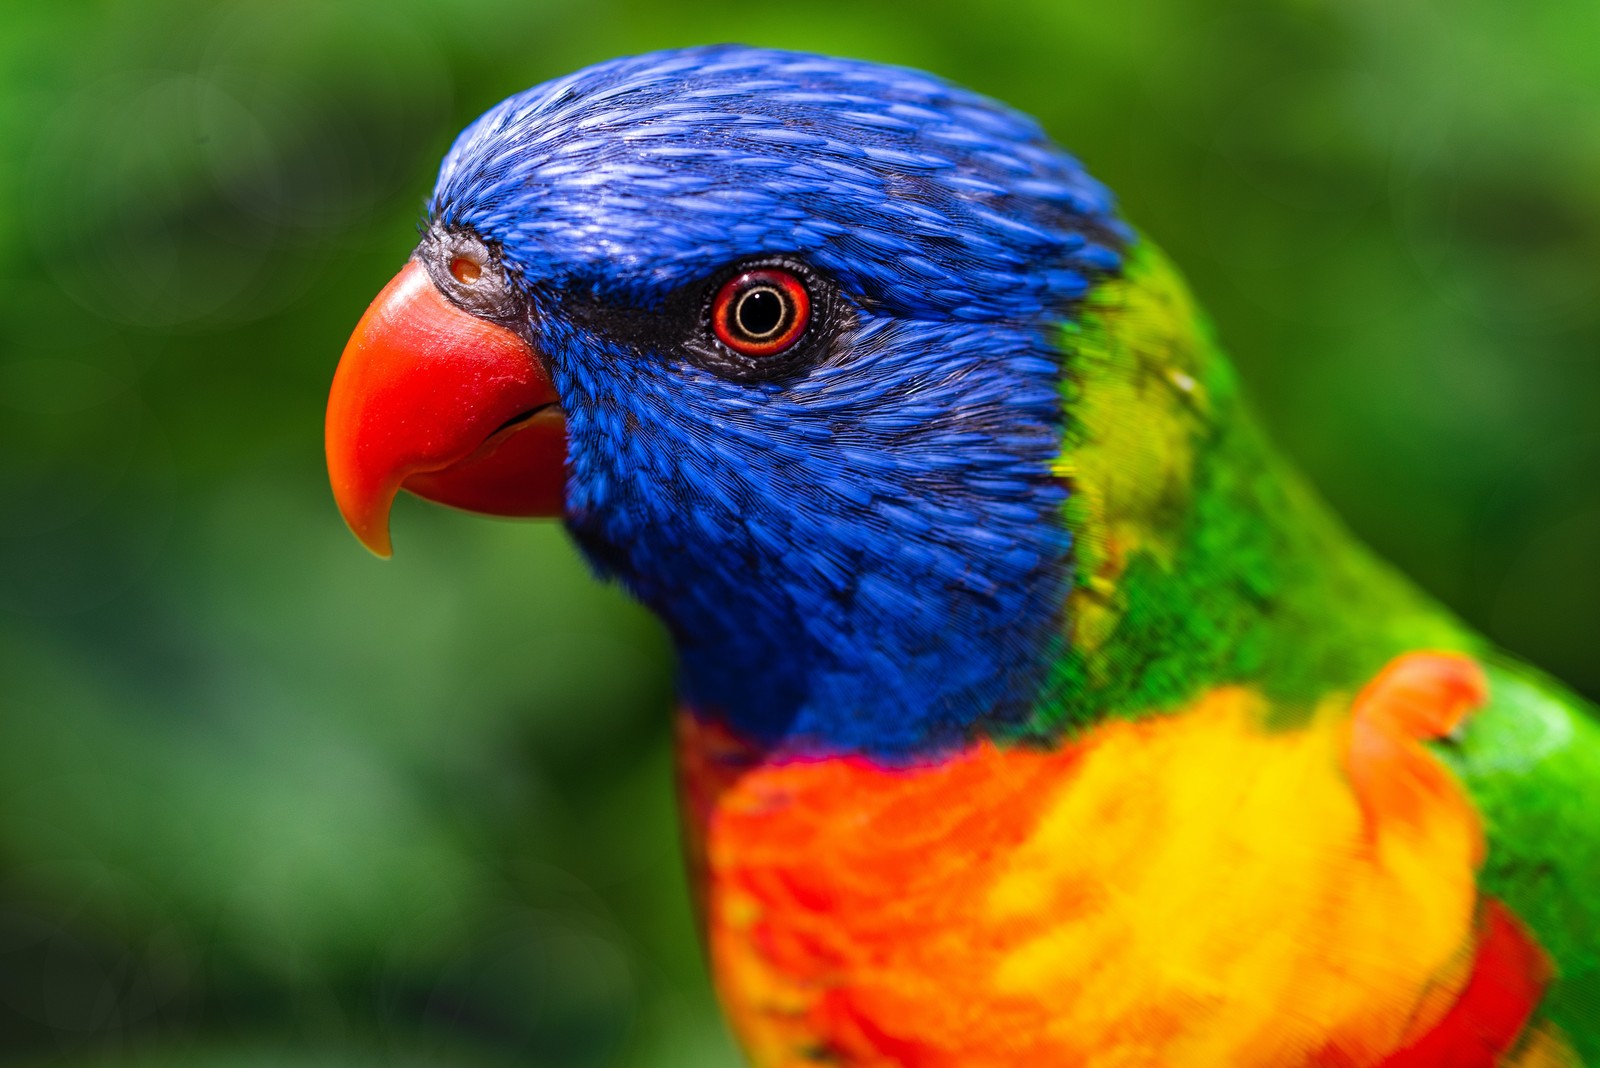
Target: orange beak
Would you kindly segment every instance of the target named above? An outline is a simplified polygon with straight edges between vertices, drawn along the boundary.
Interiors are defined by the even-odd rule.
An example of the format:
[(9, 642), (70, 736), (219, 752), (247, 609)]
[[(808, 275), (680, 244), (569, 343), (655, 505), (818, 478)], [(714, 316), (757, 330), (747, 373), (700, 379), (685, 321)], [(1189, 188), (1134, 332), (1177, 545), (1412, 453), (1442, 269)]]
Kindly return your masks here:
[(472, 511), (503, 516), (559, 516), (563, 508), (566, 449), (565, 425), (555, 389), (532, 347), (515, 332), (464, 312), (441, 295), (423, 267), (414, 259), (381, 291), (355, 328), (335, 373), (326, 413), (326, 455), (335, 500), (352, 531), (375, 555), (390, 556), (389, 512), (401, 487), (429, 500)]

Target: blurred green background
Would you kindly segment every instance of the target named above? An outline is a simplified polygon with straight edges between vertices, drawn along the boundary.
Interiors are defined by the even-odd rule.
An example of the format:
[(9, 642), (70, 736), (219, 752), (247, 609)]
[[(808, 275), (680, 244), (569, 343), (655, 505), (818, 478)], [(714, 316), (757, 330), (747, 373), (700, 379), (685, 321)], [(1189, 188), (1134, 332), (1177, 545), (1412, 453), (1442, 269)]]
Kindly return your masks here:
[(672, 667), (662, 634), (645, 614), (590, 580), (556, 528), (474, 520), (402, 501), (392, 564), (370, 559), (340, 525), (321, 471), (324, 390), (349, 327), (408, 252), (438, 158), (461, 125), (506, 94), (617, 53), (727, 39), (864, 56), (932, 69), (1029, 110), (1119, 193), (1129, 215), (1183, 264), (1235, 353), (1268, 424), (1362, 534), (1477, 626), (1588, 692), (1600, 696), (1600, 4), (1565, 2), (1138, 2), (878, 5), (832, 0), (760, 4), (468, 0), (8, 3), (0, 11), (0, 706), (0, 1063), (51, 1065), (714, 1065), (735, 1063), (706, 991), (677, 857), (666, 727)]

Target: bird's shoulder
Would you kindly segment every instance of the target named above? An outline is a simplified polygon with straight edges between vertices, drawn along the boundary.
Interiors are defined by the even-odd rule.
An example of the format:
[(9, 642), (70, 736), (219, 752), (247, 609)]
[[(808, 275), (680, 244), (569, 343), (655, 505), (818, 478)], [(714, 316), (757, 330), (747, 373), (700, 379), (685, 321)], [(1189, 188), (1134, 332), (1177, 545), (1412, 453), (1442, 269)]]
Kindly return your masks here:
[(1481, 814), (1488, 839), (1487, 857), (1479, 877), (1484, 890), (1505, 901), (1532, 930), (1551, 957), (1557, 978), (1546, 1001), (1546, 1012), (1566, 1033), (1588, 1063), (1600, 1063), (1600, 806), (1595, 803), (1600, 777), (1600, 712), (1554, 680), (1507, 656), (1486, 653), (1488, 700), (1438, 752), (1459, 778)]

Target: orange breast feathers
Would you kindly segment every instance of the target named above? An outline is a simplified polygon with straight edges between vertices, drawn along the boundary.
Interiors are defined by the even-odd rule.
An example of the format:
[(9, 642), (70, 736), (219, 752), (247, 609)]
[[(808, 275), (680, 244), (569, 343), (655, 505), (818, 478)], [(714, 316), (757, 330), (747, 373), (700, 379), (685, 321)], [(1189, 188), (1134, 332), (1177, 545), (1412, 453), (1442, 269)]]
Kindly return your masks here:
[(756, 1065), (1062, 1066), (1284, 1068), (1295, 1065), (1488, 1068), (1549, 1050), (1522, 1033), (1543, 987), (1544, 959), (1513, 918), (1475, 892), (1483, 845), (1476, 815), (1456, 782), (1421, 742), (1447, 732), (1485, 696), (1477, 666), (1452, 654), (1412, 654), (1395, 661), (1353, 701), (1328, 701), (1303, 728), (1270, 730), (1268, 703), (1245, 688), (1217, 689), (1177, 714), (1100, 724), (1057, 752), (979, 744), (937, 765), (888, 769), (860, 759), (766, 759), (686, 712), (679, 721), (689, 847), (716, 982), (742, 1044)]

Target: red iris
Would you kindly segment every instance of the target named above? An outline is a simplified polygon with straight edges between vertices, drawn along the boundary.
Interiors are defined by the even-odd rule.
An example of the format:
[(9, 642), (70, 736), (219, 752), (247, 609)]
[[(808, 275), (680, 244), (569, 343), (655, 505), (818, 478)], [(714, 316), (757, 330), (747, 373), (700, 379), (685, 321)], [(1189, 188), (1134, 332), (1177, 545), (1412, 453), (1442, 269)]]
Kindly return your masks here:
[(795, 344), (807, 329), (811, 308), (810, 296), (802, 280), (789, 271), (777, 268), (763, 268), (744, 272), (722, 285), (712, 303), (711, 316), (713, 331), (720, 342), (735, 352), (749, 357), (764, 357), (781, 353)]

